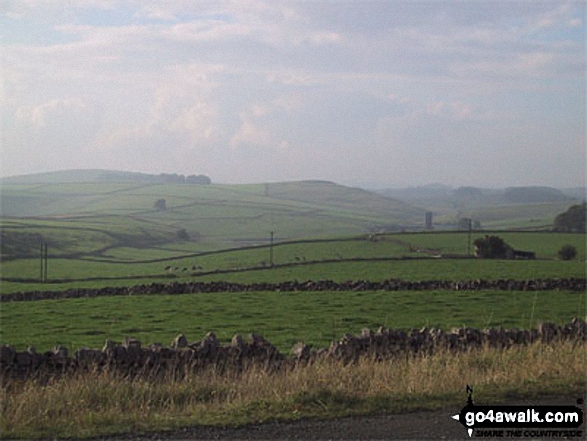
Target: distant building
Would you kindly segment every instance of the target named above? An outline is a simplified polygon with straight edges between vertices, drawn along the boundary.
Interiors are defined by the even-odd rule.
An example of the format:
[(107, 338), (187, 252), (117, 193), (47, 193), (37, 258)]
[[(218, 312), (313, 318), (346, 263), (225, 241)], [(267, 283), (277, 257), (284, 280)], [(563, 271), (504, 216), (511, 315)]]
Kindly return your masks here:
[(432, 229), (433, 227), (433, 212), (427, 211), (426, 214), (425, 221), (425, 225), (426, 229)]
[(508, 253), (507, 258), (512, 259), (523, 259), (532, 260), (536, 259), (535, 252), (529, 251), (515, 250), (515, 249)]

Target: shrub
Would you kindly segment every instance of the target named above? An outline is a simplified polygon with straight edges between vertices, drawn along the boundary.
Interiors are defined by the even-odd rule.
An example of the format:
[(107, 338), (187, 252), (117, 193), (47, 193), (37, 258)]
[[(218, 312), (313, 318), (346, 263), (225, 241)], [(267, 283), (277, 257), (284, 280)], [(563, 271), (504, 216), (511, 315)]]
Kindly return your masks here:
[(154, 207), (154, 209), (161, 211), (165, 211), (166, 209), (166, 200), (164, 199), (159, 199), (155, 202)]
[(181, 229), (177, 231), (177, 238), (182, 241), (188, 241), (190, 240), (190, 236), (188, 232), (184, 229)]
[(560, 259), (565, 260), (572, 260), (576, 258), (577, 252), (576, 248), (573, 246), (569, 245), (565, 245), (558, 251), (558, 255)]

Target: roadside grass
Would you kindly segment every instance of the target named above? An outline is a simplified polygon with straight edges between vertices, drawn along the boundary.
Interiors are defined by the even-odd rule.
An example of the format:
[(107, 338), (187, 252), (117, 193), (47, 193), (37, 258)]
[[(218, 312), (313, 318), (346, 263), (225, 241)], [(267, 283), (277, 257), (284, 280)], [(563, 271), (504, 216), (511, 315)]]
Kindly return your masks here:
[(539, 343), (502, 350), (484, 348), (461, 353), (440, 352), (434, 355), (399, 357), (390, 361), (380, 362), (364, 359), (355, 364), (346, 365), (325, 359), (306, 366), (272, 372), (258, 368), (250, 368), (241, 373), (229, 372), (221, 374), (211, 369), (193, 374), (182, 380), (167, 378), (151, 382), (141, 379), (132, 381), (105, 373), (87, 373), (55, 380), (43, 385), (33, 381), (12, 384), (0, 389), (0, 436), (4, 439), (64, 438), (69, 437), (81, 438), (102, 435), (170, 430), (192, 425), (235, 426), (272, 421), (296, 420), (302, 418), (323, 418), (380, 413), (391, 413), (444, 408), (448, 416), (459, 411), (466, 402), (465, 385), (474, 387), (476, 401), (497, 403), (506, 399), (534, 397), (552, 394), (580, 394), (587, 387), (585, 361), (587, 353), (585, 344), (559, 343), (549, 345)]
[(448, 330), (465, 325), (481, 328), (503, 326), (507, 328), (531, 328), (541, 321), (549, 321), (563, 324), (575, 316), (584, 317), (587, 309), (587, 293), (562, 291), (529, 292), (486, 291), (409, 291), (393, 292), (377, 291), (355, 292), (255, 292), (107, 297), (1, 303), (2, 320), (0, 324), (0, 343), (8, 343), (22, 350), (33, 343), (39, 351), (48, 350), (57, 344), (63, 344), (73, 351), (83, 346), (101, 348), (106, 339), (120, 341), (126, 336), (137, 338), (143, 342), (160, 342), (166, 345), (181, 332), (192, 341), (198, 340), (211, 330), (226, 344), (236, 333), (247, 334), (253, 332), (263, 335), (284, 353), (288, 353), (296, 342), (303, 341), (314, 347), (324, 347), (344, 333), (356, 333), (365, 327), (375, 329), (380, 326), (391, 328), (410, 329), (425, 326)]

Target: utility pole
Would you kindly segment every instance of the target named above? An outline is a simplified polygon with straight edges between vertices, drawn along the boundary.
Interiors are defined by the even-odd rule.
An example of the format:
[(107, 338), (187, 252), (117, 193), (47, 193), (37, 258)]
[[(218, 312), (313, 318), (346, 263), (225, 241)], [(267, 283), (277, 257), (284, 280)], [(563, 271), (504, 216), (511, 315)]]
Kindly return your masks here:
[(44, 272), (45, 280), (43, 281), (47, 282), (48, 278), (48, 246), (46, 242), (45, 245), (45, 270)]
[(470, 217), (468, 220), (469, 227), (468, 230), (468, 255), (470, 258), (471, 254), (471, 245), (472, 227), (472, 220)]
[(40, 249), (40, 281), (43, 282), (44, 280), (44, 246), (43, 242), (41, 242)]
[(46, 282), (48, 278), (47, 275), (47, 269), (48, 253), (47, 249), (48, 247), (46, 243), (41, 242), (40, 251), (40, 281), (42, 282)]
[(275, 232), (271, 231), (270, 236), (270, 264), (272, 268), (274, 264), (273, 257), (273, 247), (274, 233)]

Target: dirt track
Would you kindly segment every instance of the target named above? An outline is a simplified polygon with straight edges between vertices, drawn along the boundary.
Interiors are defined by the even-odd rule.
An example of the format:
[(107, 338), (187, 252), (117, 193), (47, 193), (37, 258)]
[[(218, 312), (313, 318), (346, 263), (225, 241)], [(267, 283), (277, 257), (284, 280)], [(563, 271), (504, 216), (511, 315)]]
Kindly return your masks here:
[[(118, 440), (148, 441), (163, 440), (218, 440), (222, 439), (239, 440), (321, 440), (325, 439), (338, 440), (413, 439), (470, 439), (464, 427), (449, 416), (458, 413), (462, 406), (451, 406), (440, 410), (430, 411), (422, 411), (399, 414), (364, 417), (352, 417), (329, 420), (306, 420), (282, 423), (268, 423), (237, 428), (190, 427), (177, 431), (140, 436), (132, 435), (108, 438), (103, 438), (111, 441)], [(514, 400), (506, 404), (575, 405), (577, 402), (577, 396), (545, 398), (536, 400), (528, 399)], [(583, 423), (583, 433), (586, 428)]]

